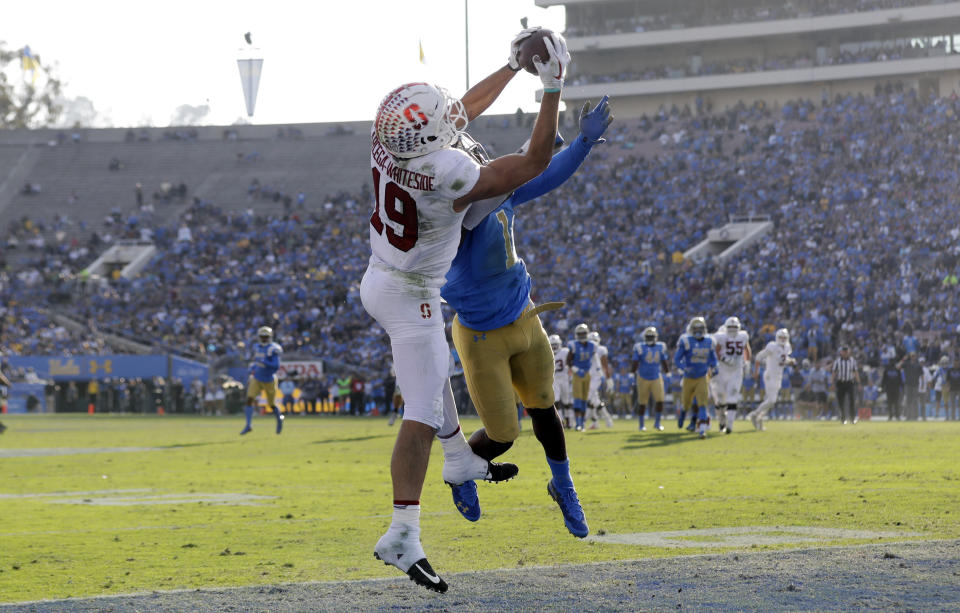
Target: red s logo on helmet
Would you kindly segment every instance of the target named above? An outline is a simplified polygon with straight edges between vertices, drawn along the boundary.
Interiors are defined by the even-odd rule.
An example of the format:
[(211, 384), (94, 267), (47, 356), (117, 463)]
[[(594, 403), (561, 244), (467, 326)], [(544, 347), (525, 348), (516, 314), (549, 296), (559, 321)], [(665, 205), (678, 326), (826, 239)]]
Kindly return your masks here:
[[(410, 123), (414, 124), (414, 129), (421, 129), (423, 126), (428, 125), (428, 118), (420, 109), (419, 105), (414, 103), (406, 107), (403, 112), (404, 116)], [(418, 119), (413, 117), (413, 112), (416, 112)]]

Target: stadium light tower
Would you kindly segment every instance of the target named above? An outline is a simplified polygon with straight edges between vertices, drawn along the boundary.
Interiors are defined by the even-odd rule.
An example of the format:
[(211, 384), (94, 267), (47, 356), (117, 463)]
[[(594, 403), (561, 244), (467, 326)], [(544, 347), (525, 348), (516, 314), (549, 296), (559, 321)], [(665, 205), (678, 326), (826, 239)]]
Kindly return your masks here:
[(240, 49), (240, 56), (237, 60), (248, 118), (253, 117), (263, 61), (259, 49), (253, 46), (251, 33), (247, 32), (243, 35), (247, 46)]

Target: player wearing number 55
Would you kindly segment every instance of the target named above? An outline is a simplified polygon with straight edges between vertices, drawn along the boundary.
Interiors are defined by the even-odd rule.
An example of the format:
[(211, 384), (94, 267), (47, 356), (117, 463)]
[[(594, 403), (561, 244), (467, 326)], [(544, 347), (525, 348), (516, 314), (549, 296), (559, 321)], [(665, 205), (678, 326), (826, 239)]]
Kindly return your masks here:
[(486, 110), (515, 75), (515, 44), (531, 34), (522, 32), (511, 46), (511, 61), (456, 99), (441, 88), (423, 83), (406, 84), (393, 90), (381, 102), (373, 125), (371, 163), (376, 204), (370, 219), (371, 258), (360, 287), (363, 306), (389, 334), (397, 381), (405, 396), (405, 411), (391, 459), (394, 506), (392, 524), (374, 548), (376, 557), (408, 574), (418, 584), (443, 593), (448, 586), (428, 563), (420, 541), (420, 499), (433, 437), (440, 437), (445, 456), (443, 479), (455, 485), (477, 479), (500, 480), (516, 474), (475, 455), (461, 432), (447, 377), (449, 358), (440, 303), (440, 289), (459, 245), (462, 220), (472, 203), (510, 193), (545, 170), (552, 157), (561, 88), (570, 57), (562, 37), (555, 35), (546, 41), (547, 57), (538, 57), (535, 64), (544, 93), (528, 150), (524, 154), (504, 156), (484, 165), (463, 149), (462, 138), (468, 122)]

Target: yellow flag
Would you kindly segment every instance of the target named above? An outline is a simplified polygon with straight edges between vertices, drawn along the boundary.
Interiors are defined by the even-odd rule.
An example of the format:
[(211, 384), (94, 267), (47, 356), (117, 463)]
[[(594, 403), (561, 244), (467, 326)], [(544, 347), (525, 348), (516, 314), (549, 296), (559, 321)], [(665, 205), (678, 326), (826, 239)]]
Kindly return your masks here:
[(422, 45), (422, 40), (418, 39), (419, 51), (419, 60), (421, 64), (425, 64), (425, 56)]

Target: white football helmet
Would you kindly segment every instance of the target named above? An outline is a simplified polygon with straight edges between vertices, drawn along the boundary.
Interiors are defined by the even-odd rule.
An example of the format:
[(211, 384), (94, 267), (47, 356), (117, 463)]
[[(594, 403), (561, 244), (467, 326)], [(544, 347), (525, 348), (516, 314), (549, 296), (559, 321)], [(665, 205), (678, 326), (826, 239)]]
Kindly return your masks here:
[(733, 316), (728, 318), (725, 322), (724, 326), (729, 334), (736, 334), (742, 328), (740, 320), (737, 317)]
[(700, 339), (705, 337), (707, 328), (705, 320), (703, 317), (694, 317), (690, 322), (688, 329), (689, 329), (691, 335), (695, 338)]
[(588, 333), (587, 339), (594, 342), (598, 344), (600, 343), (600, 337), (598, 332), (596, 331), (592, 331)]
[(551, 347), (554, 352), (558, 351), (561, 348), (562, 342), (559, 336), (555, 334), (549, 336), (549, 342)]
[(658, 339), (658, 332), (656, 328), (651, 326), (646, 328), (643, 333), (644, 339), (647, 345), (652, 345), (656, 343)]
[(785, 328), (781, 328), (776, 331), (775, 335), (775, 339), (777, 343), (781, 345), (785, 345), (789, 343), (789, 331)]
[(258, 329), (257, 335), (262, 343), (267, 343), (272, 339), (273, 333), (272, 329), (267, 326), (263, 326)]
[(585, 323), (581, 323), (576, 326), (575, 331), (575, 339), (580, 342), (588, 341), (589, 328)]
[(393, 90), (382, 100), (378, 108), (374, 124), (376, 136), (387, 151), (399, 158), (411, 158), (420, 156), (452, 145), (466, 128), (468, 121), (467, 113), (461, 101), (453, 97), (443, 88), (425, 83), (408, 83)]

